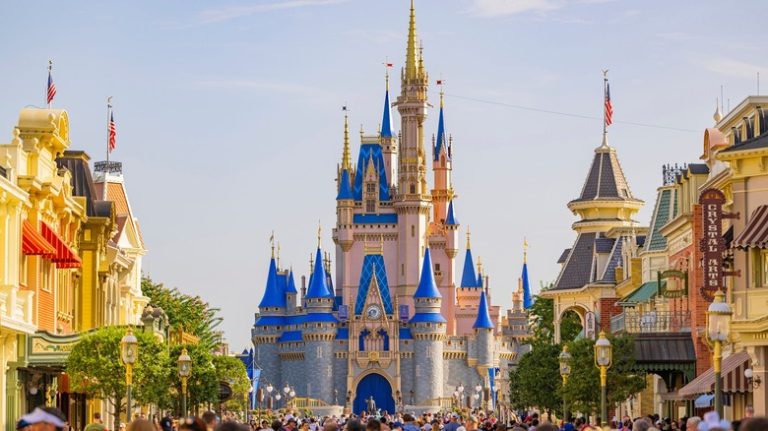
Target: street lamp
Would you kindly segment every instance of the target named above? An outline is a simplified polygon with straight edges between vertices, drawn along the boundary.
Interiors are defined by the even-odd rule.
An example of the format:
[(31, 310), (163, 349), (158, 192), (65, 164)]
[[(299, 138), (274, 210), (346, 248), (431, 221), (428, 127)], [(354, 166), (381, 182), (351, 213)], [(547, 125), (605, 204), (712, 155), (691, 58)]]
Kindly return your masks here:
[[(279, 402), (282, 397), (280, 393), (278, 392), (275, 396), (275, 400), (277, 401), (276, 404), (279, 404)], [(276, 405), (275, 407), (277, 407)]]
[(186, 348), (183, 348), (180, 355), (177, 360), (178, 368), (178, 374), (181, 380), (182, 400), (182, 416), (186, 416), (187, 410), (187, 379), (191, 373), (191, 359)]
[(571, 368), (570, 363), (571, 359), (571, 355), (568, 350), (568, 346), (563, 344), (563, 348), (561, 353), (559, 356), (560, 374), (562, 378), (563, 392), (563, 417), (565, 421), (568, 421), (567, 406), (565, 395), (565, 387), (568, 381), (568, 379), (571, 373)]
[(477, 403), (480, 397), (479, 392), (478, 394), (477, 392), (472, 395), (473, 400)]
[(269, 409), (270, 409), (274, 408), (272, 398), (272, 393), (274, 389), (273, 385), (270, 383), (268, 384), (267, 384), (266, 388), (269, 398)]
[(129, 326), (127, 333), (122, 338), (120, 343), (121, 349), (121, 358), (126, 368), (126, 398), (127, 402), (126, 411), (126, 420), (127, 422), (131, 420), (131, 406), (132, 384), (132, 371), (134, 363), (138, 360), (138, 341), (131, 328)]
[(601, 427), (605, 427), (607, 423), (607, 371), (610, 367), (612, 363), (612, 347), (610, 342), (606, 337), (605, 332), (601, 330), (598, 339), (595, 343), (594, 348), (595, 364), (600, 370), (601, 398)]
[[(482, 390), (483, 389), (481, 384), (479, 382), (474, 388), (475, 392), (476, 392), (473, 396), (473, 397), (475, 400), (479, 400), (480, 398), (480, 394)], [(478, 408), (482, 407), (481, 402), (478, 402)]]
[(732, 312), (728, 303), (724, 301), (725, 295), (719, 289), (714, 298), (713, 302), (709, 305), (707, 313), (707, 337), (711, 345), (713, 345), (713, 364), (715, 380), (715, 409), (719, 416), (723, 418), (723, 410), (722, 387), (721, 376), (722, 354), (722, 343), (728, 340), (730, 331), (730, 319)]

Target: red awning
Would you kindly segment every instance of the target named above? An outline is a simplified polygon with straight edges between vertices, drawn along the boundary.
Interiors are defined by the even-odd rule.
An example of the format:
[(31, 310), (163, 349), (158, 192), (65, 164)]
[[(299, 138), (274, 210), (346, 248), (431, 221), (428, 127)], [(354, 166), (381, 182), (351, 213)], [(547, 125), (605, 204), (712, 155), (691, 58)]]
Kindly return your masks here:
[(71, 249), (66, 243), (50, 226), (45, 223), (42, 223), (42, 233), (44, 238), (52, 245), (53, 245), (56, 251), (55, 255), (51, 259), (51, 261), (56, 263), (57, 268), (75, 268), (81, 266), (81, 259)]
[[(729, 393), (746, 392), (751, 391), (752, 387), (748, 385), (744, 376), (744, 370), (749, 367), (750, 357), (746, 352), (742, 351), (731, 355), (722, 359), (721, 376), (723, 384), (723, 392)], [(700, 394), (711, 393), (714, 389), (715, 377), (713, 368), (710, 368), (676, 392), (681, 396), (686, 397)]]
[(752, 213), (749, 220), (744, 228), (738, 236), (733, 241), (733, 247), (738, 248), (768, 248), (768, 205), (760, 205)]
[(27, 255), (41, 255), (45, 257), (55, 256), (56, 250), (35, 228), (29, 221), (24, 220), (22, 226), (22, 252)]

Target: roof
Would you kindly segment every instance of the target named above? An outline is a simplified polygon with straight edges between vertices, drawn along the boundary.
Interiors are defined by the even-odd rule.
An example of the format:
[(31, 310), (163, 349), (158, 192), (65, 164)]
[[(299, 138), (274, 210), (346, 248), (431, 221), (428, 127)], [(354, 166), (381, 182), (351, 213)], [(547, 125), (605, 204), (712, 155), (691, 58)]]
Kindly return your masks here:
[(79, 151), (65, 151), (63, 155), (55, 160), (59, 169), (67, 169), (71, 174), (72, 195), (86, 197), (86, 214), (90, 217), (109, 217), (109, 213), (103, 214), (98, 214), (95, 201), (100, 199), (101, 195), (97, 194), (95, 189), (91, 172), (88, 162), (89, 158), (85, 152)]
[[(721, 366), (721, 373), (724, 392), (746, 392), (750, 389), (746, 384), (744, 374), (744, 370), (749, 367), (750, 358), (748, 352), (742, 351), (723, 358)], [(713, 368), (710, 368), (677, 391), (680, 396), (689, 396), (712, 392), (714, 389), (715, 377)]]
[(397, 224), (398, 220), (398, 217), (396, 213), (388, 213), (384, 214), (353, 214), (353, 224)]
[(388, 85), (385, 94), (384, 109), (382, 122), (381, 127), (381, 137), (392, 138), (391, 108), (390, 104), (389, 97)]
[(596, 149), (592, 164), (583, 187), (581, 194), (575, 201), (594, 200), (600, 199), (623, 200), (635, 200), (630, 190), (627, 182), (618, 160), (615, 149), (608, 147), (600, 147)]
[(478, 287), (477, 282), (477, 277), (475, 273), (475, 269), (471, 251), (468, 247), (465, 254), (465, 259), (460, 287), (465, 288)]
[(480, 298), (480, 302), (478, 308), (478, 314), (475, 322), (472, 328), (479, 329), (483, 329), (494, 328), (494, 325), (490, 317), (488, 305), (485, 291), (482, 291)]
[(434, 161), (439, 161), (440, 153), (444, 146), (449, 159), (450, 155), (447, 150), (448, 150), (447, 143), (445, 142), (444, 119), (442, 100), (439, 112), (439, 116), (437, 134), (434, 151)]
[(354, 198), (351, 187), (351, 182), (349, 172), (347, 169), (343, 169), (341, 173), (340, 182), (338, 192), (336, 199), (338, 200), (347, 199), (352, 199)]
[(399, 328), (399, 337), (401, 340), (406, 339), (410, 340), (411, 338), (412, 340), (412, 335), (410, 330), (411, 329), (406, 327), (403, 327)]
[(760, 149), (764, 148), (768, 148), (768, 133), (764, 133), (758, 136), (741, 142), (723, 150), (719, 153), (729, 153), (741, 151)]
[(354, 200), (362, 201), (363, 187), (363, 179), (369, 159), (372, 159), (375, 167), (378, 172), (379, 196), (380, 201), (390, 201), (389, 183), (386, 174), (386, 166), (384, 162), (381, 145), (377, 144), (361, 144), (356, 173), (358, 173), (354, 176), (353, 191)]
[(255, 325), (260, 326), (281, 326), (286, 325), (286, 318), (279, 316), (262, 316), (255, 322)]
[(277, 342), (281, 343), (282, 342), (292, 342), (303, 341), (302, 332), (299, 330), (294, 330), (290, 331), (286, 331), (278, 338)]
[(768, 248), (768, 205), (759, 205), (752, 213), (744, 228), (741, 232), (732, 242), (732, 246), (738, 248), (758, 248), (763, 249)]
[(706, 164), (702, 163), (692, 163), (688, 165), (688, 170), (691, 174), (698, 175), (706, 175), (710, 172), (709, 168)]
[(566, 248), (561, 254), (557, 261), (558, 265), (559, 264), (565, 263), (571, 250), (571, 248)]
[(523, 296), (523, 305), (524, 309), (530, 308), (533, 304), (528, 274), (527, 262), (524, 262), (521, 276), (522, 280)]
[(579, 234), (573, 247), (561, 271), (557, 281), (551, 290), (573, 289), (582, 287), (591, 282), (591, 273), (593, 266), (595, 232)]
[[(628, 295), (620, 300), (619, 303), (625, 305), (632, 305), (647, 301), (656, 296), (659, 291), (658, 281), (647, 281)], [(664, 280), (661, 284), (665, 284)]]
[(640, 247), (642, 247), (645, 245), (646, 239), (646, 235), (636, 235), (636, 245)]
[(283, 291), (279, 285), (278, 277), (275, 259), (273, 257), (270, 261), (266, 286), (264, 295), (258, 307), (286, 307), (286, 299)]
[(437, 288), (434, 277), (430, 248), (427, 246), (424, 256), (421, 275), (418, 287), (414, 294), (414, 298), (441, 298), (442, 296)]
[(417, 313), (411, 318), (410, 323), (443, 323), (447, 322), (445, 318), (438, 312), (432, 313)]
[(349, 329), (347, 328), (338, 328), (335, 339), (340, 340), (347, 340), (349, 337)]
[(458, 219), (456, 218), (453, 204), (453, 200), (452, 199), (449, 203), (449, 204), (445, 221), (446, 226), (447, 225), (458, 225), (459, 223)]
[(305, 315), (303, 319), (303, 323), (312, 323), (325, 322), (334, 323), (339, 321), (331, 312), (316, 312), (314, 313), (309, 313)]
[(656, 334), (649, 336), (640, 335), (634, 338), (634, 354), (635, 360), (640, 366), (644, 363), (695, 363), (696, 357), (693, 342), (689, 333), (682, 333), (680, 334)]
[[(124, 184), (119, 182), (109, 182), (107, 189), (107, 200), (113, 202), (115, 207), (115, 213), (118, 217), (122, 215), (127, 216), (129, 220), (132, 220), (135, 228), (136, 234), (140, 243), (141, 247), (146, 247), (145, 246), (138, 221), (133, 217), (132, 213), (125, 189)], [(97, 196), (102, 196), (104, 183), (102, 182), (94, 182), (94, 188)]]
[(298, 292), (296, 288), (293, 272), (294, 271), (290, 270), (288, 275), (288, 279), (286, 289), (285, 288), (286, 293), (290, 293), (297, 294)]
[(325, 270), (323, 266), (323, 256), (320, 247), (317, 247), (316, 256), (314, 263), (314, 269), (305, 298), (332, 298), (333, 295), (327, 284)]
[(613, 248), (615, 240), (614, 238), (599, 237), (595, 239), (595, 252), (604, 254), (605, 253), (610, 253)]
[(354, 310), (355, 315), (361, 315), (362, 313), (371, 283), (372, 278), (375, 276), (376, 281), (386, 314), (393, 314), (393, 309), (392, 300), (387, 278), (386, 267), (382, 254), (369, 254), (364, 257), (361, 272), (359, 287)]
[(622, 253), (624, 240), (624, 236), (615, 241), (613, 248), (610, 252), (610, 256), (601, 276), (597, 279), (600, 281), (614, 283), (616, 282), (615, 271), (618, 266), (622, 263)]

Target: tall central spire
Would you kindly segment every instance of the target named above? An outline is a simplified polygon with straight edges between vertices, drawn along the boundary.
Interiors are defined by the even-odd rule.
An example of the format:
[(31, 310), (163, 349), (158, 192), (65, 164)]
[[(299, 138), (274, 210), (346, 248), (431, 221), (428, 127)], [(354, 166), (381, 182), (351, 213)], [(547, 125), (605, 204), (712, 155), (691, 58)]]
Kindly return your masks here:
[(416, 22), (414, 0), (411, 0), (408, 36), (406, 58), (405, 75), (406, 79), (413, 79), (417, 78), (418, 72), (418, 52), (417, 45)]
[(345, 112), (344, 119), (344, 139), (342, 161), (342, 169), (347, 170), (351, 169), (351, 157), (349, 135), (349, 131), (348, 116)]

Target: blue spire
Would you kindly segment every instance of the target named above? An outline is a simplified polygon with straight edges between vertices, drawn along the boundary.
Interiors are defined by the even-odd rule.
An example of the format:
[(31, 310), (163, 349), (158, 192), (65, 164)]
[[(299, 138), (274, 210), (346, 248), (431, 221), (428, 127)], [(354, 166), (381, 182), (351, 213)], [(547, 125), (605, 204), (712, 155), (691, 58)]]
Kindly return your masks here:
[(529, 282), (528, 273), (527, 262), (524, 262), (522, 273), (523, 300), (523, 305), (524, 309), (529, 309), (533, 304), (531, 296), (530, 284)]
[(325, 271), (323, 265), (323, 256), (320, 247), (318, 247), (314, 264), (314, 268), (309, 287), (307, 291), (306, 298), (332, 298), (333, 296), (327, 285)]
[(470, 248), (467, 248), (465, 258), (463, 272), (460, 287), (467, 288), (478, 287), (477, 282), (477, 277), (475, 271), (471, 250)]
[(491, 319), (487, 302), (485, 290), (481, 294), (480, 301), (478, 309), (478, 314), (475, 322), (472, 328), (479, 329), (491, 329), (495, 327)]
[(349, 172), (347, 169), (343, 169), (341, 175), (339, 189), (338, 194), (336, 200), (350, 199), (354, 199), (354, 197), (351, 188), (351, 184)]
[(476, 287), (480, 287), (480, 288), (484, 286), (483, 276), (481, 272), (479, 271), (478, 270), (477, 277), (477, 283)]
[(286, 292), (286, 293), (290, 293), (297, 294), (298, 292), (295, 284), (294, 277), (292, 269), (289, 272), (287, 285)]
[(447, 211), (447, 215), (445, 220), (445, 224), (448, 225), (458, 225), (459, 223), (458, 219), (456, 218), (453, 205), (452, 200), (449, 202), (449, 206)]
[(260, 302), (259, 307), (286, 307), (286, 299), (284, 293), (278, 284), (278, 277), (275, 259), (274, 257), (270, 260), (270, 264), (265, 292), (261, 302)]
[(442, 94), (441, 96), (441, 104), (439, 113), (439, 117), (437, 135), (434, 151), (434, 160), (438, 162), (441, 149), (445, 145), (447, 150), (447, 144), (445, 143), (444, 118), (442, 100)]
[(381, 138), (392, 138), (391, 113), (388, 88), (388, 76), (387, 78), (387, 85), (385, 95), (383, 118), (381, 126)]
[(441, 294), (437, 288), (434, 278), (430, 249), (426, 247), (425, 255), (423, 261), (421, 277), (417, 290), (414, 294), (414, 298), (441, 298)]

